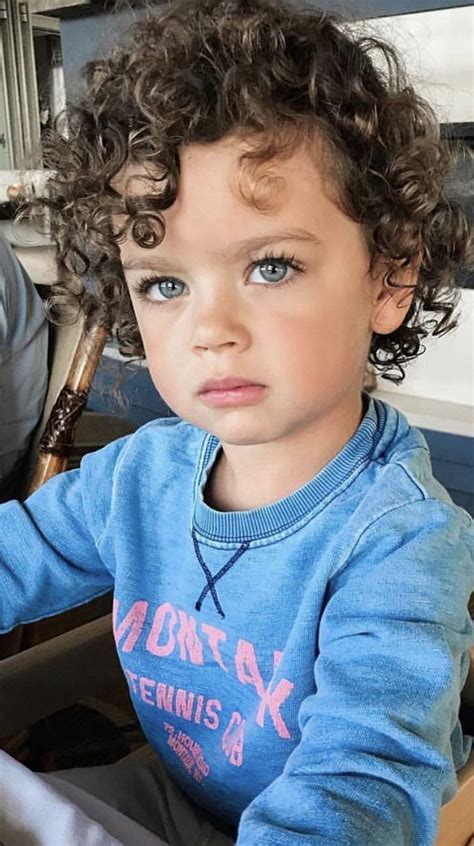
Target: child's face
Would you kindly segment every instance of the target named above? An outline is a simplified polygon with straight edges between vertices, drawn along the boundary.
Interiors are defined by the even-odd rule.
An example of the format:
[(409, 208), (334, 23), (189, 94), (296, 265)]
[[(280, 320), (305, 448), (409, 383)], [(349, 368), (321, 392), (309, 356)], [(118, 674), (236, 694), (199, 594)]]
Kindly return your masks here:
[[(368, 274), (368, 252), (359, 226), (344, 215), (324, 192), (321, 178), (309, 154), (301, 149), (286, 160), (272, 162), (271, 174), (279, 178), (271, 209), (263, 213), (243, 200), (237, 188), (237, 156), (244, 149), (236, 138), (208, 145), (193, 145), (183, 152), (178, 199), (163, 215), (167, 231), (161, 244), (153, 250), (141, 249), (129, 240), (122, 245), (121, 255), (153, 382), (165, 401), (180, 417), (215, 434), (224, 444), (258, 444), (321, 431), (321, 422), (360, 411), (360, 393), (369, 348), (377, 291), (375, 282)], [(214, 405), (199, 392), (205, 380), (237, 376), (263, 386), (261, 391), (231, 405)], [(143, 278), (153, 281), (145, 294), (138, 296), (137, 287)]]

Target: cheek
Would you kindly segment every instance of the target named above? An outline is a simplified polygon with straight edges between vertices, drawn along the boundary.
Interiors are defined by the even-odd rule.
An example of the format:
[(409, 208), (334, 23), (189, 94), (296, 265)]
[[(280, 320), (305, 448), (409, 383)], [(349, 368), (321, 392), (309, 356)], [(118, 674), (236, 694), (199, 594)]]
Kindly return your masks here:
[(137, 309), (137, 321), (143, 344), (148, 367), (153, 382), (159, 393), (164, 395), (173, 379), (173, 373), (175, 378), (175, 367), (171, 365), (176, 362), (176, 357), (169, 348), (169, 343), (166, 332), (163, 332), (159, 322), (154, 315)]
[(347, 369), (358, 368), (367, 355), (367, 346), (370, 340), (370, 315), (364, 301), (356, 300), (350, 296), (337, 302), (332, 301), (325, 304), (312, 304), (303, 312), (281, 316), (273, 325), (272, 336), (277, 339), (279, 361), (285, 372), (298, 382), (306, 383), (316, 378), (319, 382), (327, 377), (330, 381), (334, 374)]
[(313, 358), (318, 353), (322, 353), (327, 346), (332, 347), (336, 339), (339, 316), (331, 309), (324, 309), (316, 304), (310, 303), (305, 309), (291, 310), (281, 314), (268, 329), (269, 341), (277, 344), (281, 352), (281, 361), (287, 363), (288, 367), (293, 366), (295, 362), (309, 356)]
[(163, 401), (181, 417), (185, 411), (182, 406), (182, 402), (183, 386), (180, 378), (177, 376), (176, 367), (172, 366), (168, 357), (162, 355), (149, 359), (147, 358), (150, 376), (154, 386)]

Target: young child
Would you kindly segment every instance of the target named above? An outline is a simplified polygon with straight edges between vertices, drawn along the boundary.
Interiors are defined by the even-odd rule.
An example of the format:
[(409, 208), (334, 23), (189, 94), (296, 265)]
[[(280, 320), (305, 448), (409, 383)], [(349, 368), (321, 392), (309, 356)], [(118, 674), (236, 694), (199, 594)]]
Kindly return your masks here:
[[(266, 0), (195, 0), (150, 13), (109, 57), (90, 65), (88, 91), (70, 119), (69, 138), (60, 145), (48, 205), (63, 267), (96, 275), (98, 302), (114, 317), (124, 350), (146, 356), (156, 388), (178, 417), (159, 420), (83, 459), (81, 469), (58, 476), (23, 504), (11, 502), (0, 510), (0, 621), (2, 630), (79, 605), (114, 588), (117, 649), (141, 725), (171, 783), (178, 785), (201, 821), (193, 836), (163, 832), (172, 843), (230, 843), (247, 846), (433, 844), (440, 807), (456, 792), (456, 772), (468, 759), (471, 744), (457, 718), (473, 632), (466, 604), (474, 585), (471, 519), (433, 478), (426, 442), (398, 411), (362, 392), (368, 360), (387, 378), (398, 381), (430, 330), (438, 334), (454, 326), (453, 270), (468, 256), (467, 223), (444, 189), (449, 163), (432, 110), (408, 86), (393, 50), (376, 40), (358, 37), (329, 14)], [(155, 832), (165, 800), (157, 777), (149, 800), (142, 780), (129, 777), (126, 795), (115, 805), (138, 820), (146, 800), (156, 809)], [(104, 798), (109, 769), (101, 768), (93, 793)]]

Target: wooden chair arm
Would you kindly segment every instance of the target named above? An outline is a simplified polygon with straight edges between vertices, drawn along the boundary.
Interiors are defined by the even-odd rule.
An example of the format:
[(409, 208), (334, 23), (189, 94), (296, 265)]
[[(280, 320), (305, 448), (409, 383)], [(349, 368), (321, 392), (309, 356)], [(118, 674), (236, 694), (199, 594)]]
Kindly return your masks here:
[(0, 664), (0, 738), (15, 734), (38, 720), (72, 704), (84, 697), (98, 694), (111, 686), (126, 685), (116, 652), (112, 629), (111, 615), (107, 615), (3, 660)]

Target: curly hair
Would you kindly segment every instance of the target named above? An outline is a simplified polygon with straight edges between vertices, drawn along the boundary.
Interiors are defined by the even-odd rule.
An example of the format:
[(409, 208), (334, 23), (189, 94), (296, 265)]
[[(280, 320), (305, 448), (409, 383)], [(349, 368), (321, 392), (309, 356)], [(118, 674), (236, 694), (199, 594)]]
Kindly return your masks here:
[[(398, 383), (404, 379), (404, 364), (424, 350), (422, 341), (430, 332), (439, 336), (454, 327), (458, 293), (454, 284), (455, 269), (468, 261), (470, 240), (467, 221), (446, 187), (454, 153), (440, 137), (438, 121), (430, 106), (408, 84), (400, 57), (390, 45), (374, 37), (352, 31), (339, 16), (311, 8), (298, 8), (281, 0), (179, 0), (168, 7), (146, 12), (108, 57), (85, 66), (87, 88), (81, 100), (68, 112), (68, 138), (54, 137), (48, 147), (48, 165), (56, 171), (49, 182), (48, 195), (33, 202), (33, 211), (47, 208), (61, 268), (76, 274), (95, 277), (95, 301), (114, 324), (123, 354), (143, 356), (143, 347), (119, 260), (119, 243), (127, 231), (139, 246), (153, 248), (164, 236), (163, 211), (173, 205), (179, 188), (180, 148), (193, 143), (213, 143), (234, 132), (252, 139), (252, 150), (241, 158), (258, 165), (316, 135), (327, 152), (328, 169), (340, 208), (363, 228), (372, 267), (381, 258), (386, 262), (386, 284), (396, 286), (399, 268), (419, 267), (412, 304), (400, 328), (387, 335), (373, 334), (368, 361), (386, 378)], [(114, 189), (114, 178), (130, 165), (145, 167), (149, 187), (132, 196)], [(76, 281), (66, 274), (57, 299), (81, 297)], [(119, 230), (111, 224), (114, 215), (125, 215), (126, 225)]]

